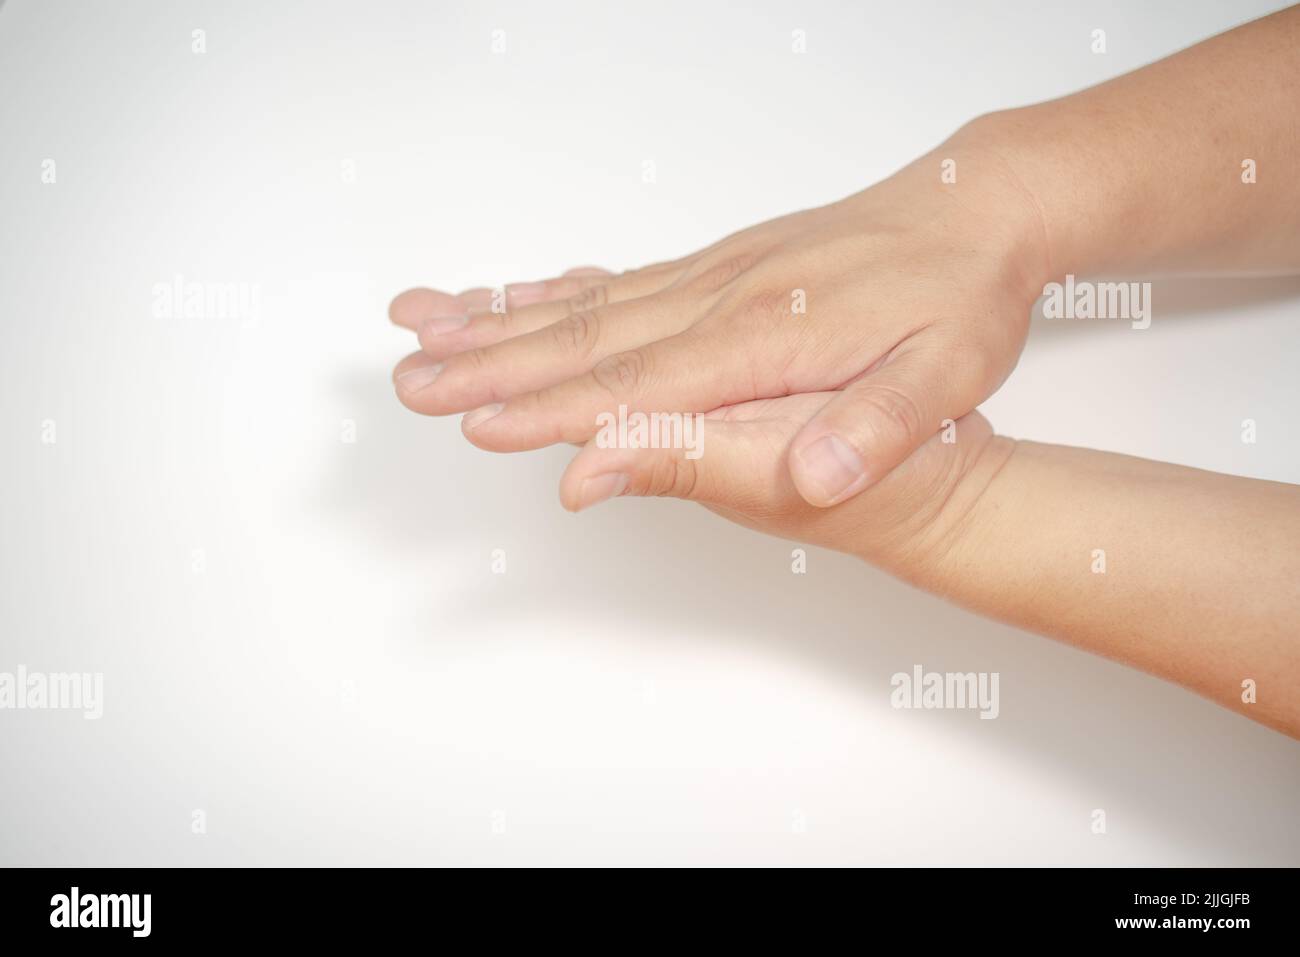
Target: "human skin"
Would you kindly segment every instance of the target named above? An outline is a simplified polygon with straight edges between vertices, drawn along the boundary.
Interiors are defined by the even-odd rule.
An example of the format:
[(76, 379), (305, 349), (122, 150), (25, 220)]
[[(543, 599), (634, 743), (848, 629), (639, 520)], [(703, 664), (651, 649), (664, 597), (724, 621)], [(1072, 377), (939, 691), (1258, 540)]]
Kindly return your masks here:
[[(887, 181), (846, 200), (749, 229), (692, 256), (614, 276), (589, 267), (552, 280), (506, 287), (504, 311), (492, 310), (492, 291), (408, 290), (389, 307), (393, 321), (418, 331), (422, 348), (394, 370), (398, 396), (410, 408), (433, 415), (465, 410), (466, 437), (483, 448), (508, 452), (563, 441), (586, 443), (561, 480), (561, 500), (575, 510), (617, 495), (669, 495), (696, 500), (747, 527), (848, 552), (979, 612), (1166, 677), (1292, 736), (1300, 733), (1300, 489), (1104, 453), (1000, 438), (974, 409), (1010, 373), (1024, 342), (1030, 305), (1046, 284), (1070, 273), (1293, 272), (1300, 268), (1300, 7), (1229, 32), (1142, 70), (1059, 101), (982, 117)], [(705, 455), (694, 461), (678, 450), (599, 448), (596, 417), (621, 405), (637, 411), (707, 411)], [(807, 314), (789, 310), (793, 290), (806, 293)], [(945, 159), (956, 160), (957, 184), (939, 178)], [(1255, 162), (1257, 182), (1242, 181), (1245, 160)]]
[[(855, 498), (829, 510), (811, 506), (799, 495), (784, 464), (786, 450), (806, 421), (835, 397), (824, 393), (754, 401), (709, 414), (704, 423), (704, 454), (692, 460), (680, 449), (602, 448), (594, 439), (576, 456), (561, 479), (561, 500), (576, 511), (613, 492), (618, 495), (664, 495), (694, 500), (748, 528), (853, 554), (905, 580), (989, 617), (1078, 646), (1178, 683), (1268, 726), (1300, 738), (1300, 487), (1231, 476), (1099, 451), (1020, 441), (996, 435), (980, 413), (971, 413), (932, 438), (889, 475)], [(1245, 682), (1254, 682), (1253, 701), (1245, 701)]]
[[(818, 391), (837, 391), (791, 442), (787, 463), (804, 499), (823, 508), (844, 501), (882, 478), (939, 429), (975, 408), (1010, 375), (1024, 344), (1032, 304), (1051, 280), (1102, 271), (1291, 272), (1300, 269), (1300, 109), (1300, 6), (1236, 29), (1128, 75), (1060, 100), (978, 118), (935, 150), (859, 195), (749, 228), (693, 255), (615, 276), (588, 269), (550, 281), (506, 286), (502, 311), (493, 311), (487, 289), (454, 295), (418, 288), (396, 297), (389, 310), (394, 322), (418, 329), (422, 351), (402, 360), (394, 372), (398, 396), (410, 409), (436, 415), (466, 412), (464, 432), (475, 445), (499, 452), (590, 439), (599, 414), (626, 405), (631, 411), (706, 411), (755, 399)], [(1255, 163), (1256, 182), (1243, 183), (1242, 163)]]

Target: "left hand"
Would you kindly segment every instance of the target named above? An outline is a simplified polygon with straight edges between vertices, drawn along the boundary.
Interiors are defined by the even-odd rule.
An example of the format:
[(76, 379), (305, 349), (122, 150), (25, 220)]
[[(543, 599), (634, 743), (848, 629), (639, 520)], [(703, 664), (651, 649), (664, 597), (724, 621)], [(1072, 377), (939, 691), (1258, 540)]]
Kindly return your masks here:
[[(474, 444), (493, 451), (518, 451), (560, 442), (583, 443), (595, 433), (598, 414), (618, 410), (704, 412), (753, 400), (810, 392), (834, 392), (792, 438), (788, 463), (794, 486), (805, 501), (823, 508), (843, 502), (879, 481), (950, 420), (967, 415), (1006, 378), (1019, 356), (1044, 265), (1041, 226), (1032, 203), (994, 152), (971, 147), (967, 136), (854, 197), (742, 231), (696, 254), (617, 276), (586, 270), (543, 283), (507, 286), (503, 311), (484, 310), (492, 294), (482, 289), (456, 297), (423, 289), (402, 294), (390, 307), (394, 321), (418, 328), (423, 351), (403, 359), (394, 373), (399, 397), (410, 409), (436, 415), (467, 411), (463, 429)], [(961, 186), (941, 182), (941, 157), (950, 154), (961, 164)]]

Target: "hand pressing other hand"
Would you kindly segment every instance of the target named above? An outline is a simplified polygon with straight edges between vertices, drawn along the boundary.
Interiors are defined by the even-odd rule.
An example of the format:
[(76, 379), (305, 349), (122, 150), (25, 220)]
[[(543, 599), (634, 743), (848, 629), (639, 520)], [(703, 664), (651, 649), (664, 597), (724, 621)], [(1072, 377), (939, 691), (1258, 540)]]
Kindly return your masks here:
[(744, 403), (710, 412), (699, 425), (703, 435), (698, 456), (679, 448), (605, 448), (594, 438), (574, 457), (560, 481), (560, 498), (566, 508), (576, 512), (618, 496), (671, 497), (698, 502), (727, 519), (760, 532), (853, 554), (917, 584), (926, 582), (953, 546), (952, 536), (986, 484), (1015, 447), (1013, 440), (994, 436), (988, 422), (977, 412), (961, 418), (930, 438), (901, 465), (853, 500), (834, 508), (817, 508), (804, 501), (785, 466), (789, 445), (811, 419), (836, 399), (835, 393), (812, 393)]
[[(974, 610), (1161, 675), (1265, 724), (1300, 738), (1300, 487), (1216, 474), (1137, 458), (996, 437), (974, 408), (1010, 374), (1026, 337), (1029, 309), (1047, 281), (1069, 274), (1300, 273), (1300, 176), (1276, 175), (1300, 149), (1300, 126), (1285, 120), (1300, 88), (1300, 8), (1292, 6), (1150, 66), (1052, 102), (986, 115), (890, 179), (848, 199), (748, 229), (690, 256), (615, 276), (588, 267), (548, 281), (451, 295), (421, 288), (403, 294), (390, 307), (394, 322), (418, 330), (422, 351), (399, 362), (395, 385), (404, 404), (427, 415), (467, 411), (463, 431), (482, 448), (509, 452), (565, 441), (584, 445), (562, 478), (562, 500), (573, 510), (619, 494), (691, 498), (748, 527), (856, 554)], [(594, 440), (605, 416), (627, 412), (706, 413), (703, 456), (692, 458), (683, 449), (609, 448)]]
[[(748, 402), (706, 416), (702, 456), (692, 460), (683, 449), (604, 448), (594, 439), (572, 460), (560, 483), (564, 505), (577, 510), (616, 495), (664, 495), (694, 500), (749, 528), (854, 554), (909, 582), (987, 615), (1158, 674), (1263, 723), (1300, 738), (1300, 588), (1300, 488), (1084, 449), (1045, 445), (996, 436), (978, 411), (956, 421), (922, 444), (903, 464), (858, 496), (833, 508), (810, 507), (797, 492), (785, 466), (788, 444), (837, 397), (824, 393)], [(1277, 693), (1258, 700), (1241, 695), (1243, 677), (1264, 675)]]
[[(595, 434), (601, 412), (700, 412), (801, 393), (834, 392), (792, 440), (788, 465), (794, 486), (805, 501), (821, 508), (843, 502), (882, 479), (944, 425), (970, 412), (1005, 380), (1023, 348), (1031, 305), (1041, 290), (1047, 261), (1036, 207), (1001, 160), (961, 133), (948, 145), (871, 189), (831, 205), (787, 216), (743, 231), (690, 256), (617, 275), (585, 268), (545, 282), (509, 285), (494, 311), (491, 290), (475, 290), (455, 296), (420, 288), (395, 298), (389, 314), (398, 323), (418, 330), (422, 351), (403, 359), (394, 373), (398, 396), (414, 411), (435, 415), (465, 412), (464, 432), (473, 443), (490, 451), (519, 451), (561, 442), (584, 443)], [(943, 182), (943, 157), (961, 163), (961, 185)]]

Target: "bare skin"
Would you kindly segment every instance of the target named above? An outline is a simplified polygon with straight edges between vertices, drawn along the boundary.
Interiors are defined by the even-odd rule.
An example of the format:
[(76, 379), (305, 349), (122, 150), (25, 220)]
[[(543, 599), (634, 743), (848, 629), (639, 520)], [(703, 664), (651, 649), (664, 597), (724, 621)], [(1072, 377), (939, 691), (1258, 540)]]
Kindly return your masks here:
[[(390, 307), (394, 321), (419, 329), (423, 351), (402, 361), (396, 372), (400, 400), (419, 413), (468, 412), (465, 433), (476, 445), (499, 452), (590, 439), (602, 410), (697, 411), (800, 392), (840, 390), (794, 439), (788, 461), (797, 488), (814, 506), (836, 505), (877, 481), (943, 425), (977, 407), (1012, 371), (1024, 343), (1030, 307), (1048, 281), (1110, 269), (1162, 270), (1293, 271), (1300, 267), (1300, 184), (1293, 159), (1300, 154), (1300, 8), (1293, 8), (1217, 37), (1142, 70), (1058, 101), (981, 118), (885, 182), (839, 202), (752, 227), (690, 256), (612, 277), (590, 274), (507, 287), (507, 313), (493, 313), (481, 291), (455, 297), (424, 289), (404, 293)], [(1249, 159), (1257, 165), (1256, 183), (1243, 184), (1241, 165)], [(952, 161), (956, 182), (944, 182), (945, 161)]]
[[(560, 442), (586, 443), (562, 479), (561, 499), (574, 510), (615, 495), (672, 495), (697, 500), (747, 527), (847, 551), (973, 609), (1160, 674), (1290, 735), (1300, 732), (1300, 490), (1104, 453), (997, 438), (974, 409), (1009, 376), (1023, 347), (1031, 305), (1046, 284), (1073, 273), (1300, 272), (1300, 6), (1257, 21), (1133, 73), (1058, 101), (980, 118), (890, 179), (845, 200), (747, 229), (693, 255), (616, 276), (588, 267), (545, 282), (510, 285), (494, 304), (491, 291), (410, 290), (394, 299), (389, 316), (418, 333), (421, 348), (394, 371), (398, 397), (426, 415), (463, 412), (466, 437), (485, 449), (510, 452)], [(622, 406), (641, 411), (707, 412), (707, 453), (693, 461), (677, 450), (606, 449), (593, 442), (600, 414)], [(1243, 701), (1243, 682), (1258, 685), (1257, 701)], [(1098, 549), (1108, 556), (1104, 574), (1094, 569)]]
[[(927, 442), (892, 473), (852, 500), (832, 509), (819, 509), (802, 500), (784, 466), (785, 450), (806, 421), (835, 397), (827, 393), (752, 402), (714, 413), (707, 420), (705, 454), (693, 461), (677, 450), (601, 448), (590, 442), (574, 459), (561, 480), (561, 499), (571, 510), (585, 507), (587, 485), (618, 475), (625, 495), (667, 495), (695, 500), (752, 529), (853, 554), (905, 580), (983, 614), (1066, 642), (1169, 679), (1291, 736), (1300, 736), (1300, 488), (1095, 451), (997, 437), (980, 413), (972, 413)], [(1256, 701), (1243, 701), (1246, 680), (1256, 683)]]

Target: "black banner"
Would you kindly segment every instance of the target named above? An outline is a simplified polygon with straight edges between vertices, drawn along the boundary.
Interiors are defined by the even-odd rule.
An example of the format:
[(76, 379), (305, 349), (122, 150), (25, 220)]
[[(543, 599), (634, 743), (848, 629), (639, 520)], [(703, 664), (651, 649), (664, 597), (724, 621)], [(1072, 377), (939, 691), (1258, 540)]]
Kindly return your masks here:
[(413, 934), (433, 934), (431, 945), (453, 933), (488, 943), (512, 931), (531, 934), (539, 945), (564, 940), (600, 942), (622, 948), (622, 941), (680, 943), (687, 929), (694, 944), (702, 937), (733, 944), (746, 938), (805, 946), (853, 934), (864, 946), (896, 938), (927, 946), (943, 942), (988, 946), (989, 941), (1128, 940), (1139, 946), (1211, 943), (1227, 947), (1295, 935), (1296, 871), (1267, 869), (1063, 870), (878, 870), (779, 880), (732, 874), (696, 886), (692, 875), (615, 875), (594, 891), (576, 874), (573, 889), (561, 890), (554, 876), (541, 883), (528, 873), (519, 882), (420, 869), (52, 869), (0, 870), (0, 925), (5, 943), (103, 945), (286, 943), (403, 943)]

